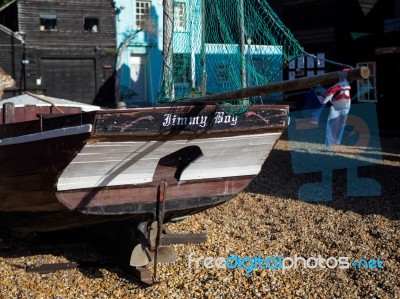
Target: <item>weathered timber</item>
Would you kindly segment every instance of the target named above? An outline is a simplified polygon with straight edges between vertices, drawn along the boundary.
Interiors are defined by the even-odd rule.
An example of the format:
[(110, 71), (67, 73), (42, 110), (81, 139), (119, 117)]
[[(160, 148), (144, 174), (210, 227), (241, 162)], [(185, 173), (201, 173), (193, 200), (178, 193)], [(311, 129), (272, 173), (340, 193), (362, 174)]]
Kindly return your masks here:
[(174, 88), (172, 72), (173, 66), (173, 53), (172, 49), (173, 41), (173, 18), (174, 12), (173, 8), (174, 4), (172, 0), (163, 0), (163, 30), (164, 34), (163, 37), (163, 61), (164, 59), (163, 68), (163, 85), (165, 89), (166, 96), (172, 100), (174, 96)]
[(166, 192), (169, 198), (165, 203), (165, 224), (174, 218), (194, 214), (227, 201), (243, 190), (259, 171), (269, 152), (286, 125), (288, 108), (284, 106), (253, 106), (245, 115), (238, 117), (230, 116), (214, 105), (210, 106), (140, 108), (125, 110), (99, 111), (14, 123), (0, 125), (0, 221), (14, 232), (23, 233), (53, 231), (115, 220), (143, 222), (153, 220), (157, 205), (157, 193), (160, 182), (167, 182)]
[(65, 113), (60, 109), (58, 108), (54, 102), (55, 101), (53, 101), (48, 98), (44, 96), (42, 96), (28, 92), (25, 94), (27, 94), (38, 99), (47, 103), (51, 105), (59, 112), (62, 114)]
[(286, 125), (287, 106), (260, 106), (252, 112), (236, 116), (232, 116), (220, 110), (216, 106), (194, 107), (178, 107), (160, 107), (153, 109), (147, 109), (123, 110), (117, 114), (113, 112), (99, 111), (97, 115), (96, 125), (94, 131), (94, 136), (128, 136), (134, 133), (137, 141), (142, 136), (152, 134), (152, 140), (154, 140), (154, 131), (159, 135), (162, 133), (169, 133), (168, 140), (172, 139), (173, 135), (204, 135), (205, 132), (222, 133), (226, 132), (230, 134), (237, 135), (239, 131), (248, 131), (251, 135), (259, 128), (267, 129), (271, 128), (275, 129), (279, 127), (283, 130)]
[(182, 244), (200, 244), (206, 242), (207, 237), (206, 234), (163, 234), (161, 238), (161, 245)]
[[(179, 102), (179, 105), (183, 105), (187, 104), (191, 105), (195, 105), (202, 104), (200, 105), (212, 104), (220, 102), (232, 101), (257, 96), (281, 92), (285, 92), (310, 88), (319, 85), (323, 85), (334, 84), (340, 80), (342, 72), (333, 72), (311, 77), (307, 77), (291, 80), (276, 82), (265, 85), (244, 88), (232, 91), (208, 95), (189, 99)], [(368, 67), (349, 69), (347, 72), (347, 78), (349, 81), (366, 79), (370, 76), (370, 71)]]
[(7, 124), (10, 123), (14, 123), (15, 107), (13, 103), (7, 103), (3, 104), (3, 123)]
[[(143, 185), (131, 185), (105, 188), (81, 189), (70, 191), (62, 191), (57, 192), (58, 199), (67, 207), (72, 210), (76, 209), (88, 214), (98, 214), (97, 209), (101, 209), (102, 213), (106, 214), (121, 213), (126, 207), (119, 209), (114, 205), (131, 205), (135, 204), (141, 207), (140, 212), (147, 211), (147, 203), (150, 213), (154, 208), (154, 204), (157, 197), (157, 187), (150, 183)], [(181, 208), (185, 208), (185, 204), (190, 198), (195, 199), (206, 198), (209, 194), (211, 189), (214, 196), (234, 195), (242, 191), (250, 182), (253, 177), (247, 176), (235, 178), (213, 179), (181, 183), (178, 187), (177, 183), (168, 187), (168, 193), (170, 197), (170, 201), (167, 206), (174, 205), (182, 205)], [(110, 193), (114, 195), (110, 197)], [(126, 214), (129, 211), (125, 210)]]
[[(26, 121), (37, 120), (39, 115), (46, 117), (50, 115), (54, 116), (56, 114), (77, 114), (81, 112), (81, 108), (77, 107), (62, 107), (62, 109), (54, 106), (40, 106), (26, 105), (28, 106), (16, 107), (15, 106), (14, 121), (16, 123), (24, 122)], [(3, 118), (0, 118), (0, 125), (3, 124)], [(2, 113), (2, 107), (0, 107), (0, 113)]]
[[(28, 90), (35, 91), (39, 90), (44, 94), (72, 100), (78, 99), (82, 102), (91, 103), (95, 100), (104, 105), (106, 101), (113, 102), (113, 93), (105, 89), (113, 80), (113, 73), (115, 61), (113, 53), (116, 47), (115, 12), (112, 2), (108, 1), (89, 0), (60, 2), (47, 0), (28, 1), (24, 0), (20, 0), (11, 2), (8, 8), (0, 10), (0, 41), (0, 66), (17, 81), (16, 88), (7, 92), (6, 97)], [(41, 16), (54, 18), (54, 26), (42, 26), (40, 20)], [(84, 19), (91, 18), (97, 19), (97, 30), (92, 30)]]

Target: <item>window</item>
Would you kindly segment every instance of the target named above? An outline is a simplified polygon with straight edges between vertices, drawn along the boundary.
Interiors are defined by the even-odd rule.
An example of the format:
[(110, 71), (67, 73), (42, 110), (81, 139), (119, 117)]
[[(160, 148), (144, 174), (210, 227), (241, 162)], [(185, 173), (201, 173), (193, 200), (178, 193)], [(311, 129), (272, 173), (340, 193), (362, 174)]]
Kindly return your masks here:
[(150, 12), (151, 2), (147, 1), (136, 1), (136, 27), (137, 29), (141, 29), (145, 23), (150, 21)]
[(310, 54), (313, 56), (302, 56), (289, 62), (288, 68), (289, 70), (288, 75), (288, 79), (291, 80), (298, 78), (305, 77), (311, 77), (317, 75), (321, 75), (325, 73), (325, 53), (321, 52), (316, 54)]
[(57, 30), (57, 16), (53, 14), (42, 14), (44, 15), (40, 15), (40, 31), (50, 30), (53, 31)]
[(218, 83), (224, 83), (228, 82), (229, 76), (229, 65), (227, 64), (219, 64), (217, 67), (217, 79)]
[(98, 32), (99, 26), (99, 19), (96, 17), (85, 17), (84, 20), (84, 31), (89, 32)]
[(375, 102), (377, 101), (376, 80), (376, 63), (374, 62), (363, 62), (361, 63), (357, 63), (357, 67), (361, 67), (365, 66), (369, 68), (371, 73), (368, 79), (360, 80), (357, 81), (357, 98), (359, 102)]
[(191, 62), (190, 58), (190, 54), (175, 54), (173, 58), (174, 72), (175, 83), (180, 84), (187, 84), (191, 82), (191, 75), (190, 66)]
[(175, 30), (180, 31), (185, 31), (186, 29), (186, 7), (185, 3), (175, 3), (174, 12), (174, 22)]
[(395, 18), (393, 19), (388, 19), (384, 20), (384, 32), (391, 32), (400, 31), (400, 18)]

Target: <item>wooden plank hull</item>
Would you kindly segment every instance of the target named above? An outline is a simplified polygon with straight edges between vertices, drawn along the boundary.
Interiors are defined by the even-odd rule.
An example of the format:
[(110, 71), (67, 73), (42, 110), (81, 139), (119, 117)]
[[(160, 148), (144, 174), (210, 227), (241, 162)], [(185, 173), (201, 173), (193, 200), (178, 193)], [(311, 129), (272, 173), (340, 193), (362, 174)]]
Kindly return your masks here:
[[(99, 187), (91, 189), (85, 189), (57, 192), (57, 196), (60, 201), (71, 210), (77, 210), (86, 214), (101, 214), (105, 215), (120, 214), (139, 214), (145, 212), (150, 213), (156, 210), (158, 186), (157, 184), (146, 184), (144, 185), (129, 185), (114, 187)], [(240, 192), (250, 183), (253, 176), (247, 176), (243, 177), (230, 177), (211, 180), (187, 181), (189, 182), (171, 184), (166, 188), (167, 204), (166, 211), (169, 211), (169, 203), (177, 210), (183, 210), (192, 208), (192, 203), (188, 203), (189, 200), (204, 199), (205, 202), (207, 198), (224, 198), (228, 199), (233, 197)]]
[[(67, 229), (84, 227), (101, 223), (117, 221), (120, 222), (131, 222), (135, 223), (145, 221), (154, 221), (155, 203), (148, 203), (140, 207), (144, 210), (140, 210), (131, 204), (119, 206), (118, 208), (123, 208), (134, 214), (111, 215), (95, 214), (87, 215), (78, 211), (68, 210), (49, 212), (15, 212), (11, 213), (0, 212), (0, 228), (6, 229), (14, 233), (22, 236), (36, 232), (45, 232), (63, 230)], [(172, 219), (183, 216), (191, 215), (222, 204), (233, 197), (231, 196), (207, 196), (209, 197), (189, 199), (180, 201), (171, 200), (166, 202), (166, 207), (165, 224)], [(181, 205), (185, 202), (185, 206)]]
[(0, 212), (8, 225), (21, 231), (40, 231), (55, 230), (113, 220), (129, 220), (140, 221), (154, 219), (159, 185), (166, 181), (168, 185), (166, 192), (166, 219), (196, 213), (229, 200), (244, 189), (258, 173), (267, 156), (286, 125), (288, 109), (284, 106), (269, 107), (265, 106), (255, 107), (243, 116), (231, 116), (213, 106), (199, 107), (171, 107), (93, 112), (4, 125), (0, 126), (0, 181)]
[(235, 177), (258, 174), (266, 155), (272, 148), (280, 134), (276, 133), (267, 133), (248, 136), (241, 136), (195, 140), (181, 140), (158, 142), (154, 141), (130, 142), (102, 142), (86, 145), (62, 173), (57, 184), (58, 191), (77, 189), (152, 183), (154, 179), (157, 166), (162, 157), (185, 148), (198, 148), (203, 154), (185, 168), (180, 175), (179, 181), (184, 182), (194, 180), (204, 180), (225, 177)]
[(33, 212), (66, 209), (63, 205), (59, 203), (55, 195), (55, 186), (57, 178), (62, 170), (67, 167), (77, 152), (81, 150), (91, 133), (85, 133), (68, 136), (62, 136), (23, 143), (0, 146), (0, 162), (2, 166), (0, 169), (0, 211), (29, 211)]

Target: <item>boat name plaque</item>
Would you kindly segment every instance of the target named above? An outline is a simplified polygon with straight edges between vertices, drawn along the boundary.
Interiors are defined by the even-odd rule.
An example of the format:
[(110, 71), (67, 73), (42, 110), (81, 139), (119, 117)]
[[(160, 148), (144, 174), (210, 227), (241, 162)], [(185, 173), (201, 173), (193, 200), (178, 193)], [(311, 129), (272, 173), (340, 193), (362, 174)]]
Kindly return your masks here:
[(277, 127), (284, 127), (287, 119), (287, 109), (267, 109), (263, 108), (249, 111), (241, 115), (230, 115), (223, 111), (207, 109), (193, 109), (189, 110), (185, 109), (145, 109), (133, 112), (126, 111), (122, 111), (118, 113), (102, 113), (97, 116), (95, 128), (95, 134), (111, 134), (142, 133), (147, 134), (168, 132), (177, 130), (196, 133), (208, 131), (223, 131), (232, 130), (232, 128), (240, 129), (244, 129), (252, 127), (268, 128)]

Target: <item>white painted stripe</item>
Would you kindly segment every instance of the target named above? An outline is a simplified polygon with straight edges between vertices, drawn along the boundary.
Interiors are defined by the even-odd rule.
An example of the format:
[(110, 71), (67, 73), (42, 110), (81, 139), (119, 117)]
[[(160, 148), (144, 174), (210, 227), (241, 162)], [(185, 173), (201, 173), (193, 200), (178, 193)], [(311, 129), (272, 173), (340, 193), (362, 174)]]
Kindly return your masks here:
[[(105, 161), (118, 163), (128, 159), (132, 161), (137, 160), (151, 160), (156, 159), (158, 160), (168, 154), (177, 150), (182, 147), (173, 147), (169, 146), (167, 152), (164, 148), (151, 153), (151, 155), (145, 155), (141, 152), (136, 151), (131, 153), (127, 152), (110, 152), (105, 156), (105, 152), (101, 153), (81, 153), (74, 159), (73, 163), (88, 163), (105, 162)], [(273, 144), (262, 144), (258, 145), (253, 145), (250, 147), (246, 147), (242, 146), (240, 147), (236, 146), (228, 148), (220, 148), (217, 150), (210, 149), (206, 149), (202, 148), (203, 154), (207, 156), (222, 155), (228, 155), (233, 154), (237, 155), (242, 154), (247, 154), (251, 152), (265, 152), (265, 148), (272, 148)]]
[[(59, 191), (77, 189), (84, 188), (88, 188), (91, 186), (99, 186), (122, 185), (127, 185), (142, 184), (147, 183), (152, 181), (153, 173), (148, 173), (150, 174), (145, 174), (140, 177), (129, 174), (123, 174), (104, 176), (99, 175), (97, 176), (81, 176), (78, 181), (76, 177), (70, 178), (63, 178), (61, 182), (57, 185)], [(82, 182), (83, 180), (85, 183), (84, 185)], [(147, 175), (147, 177), (144, 176)]]
[[(196, 169), (190, 169), (190, 171), (184, 171), (181, 176), (181, 181), (198, 180), (203, 179), (207, 179), (228, 177), (243, 176), (250, 175), (254, 175), (258, 174), (261, 169), (262, 164), (258, 165), (252, 165), (232, 166), (228, 168), (226, 167), (196, 167)], [(209, 164), (212, 166), (212, 163)]]
[[(158, 142), (154, 141), (146, 142), (126, 142), (122, 143), (102, 142), (86, 146), (79, 155), (99, 154), (103, 155), (106, 151), (108, 154), (125, 153), (131, 155), (134, 153), (138, 153), (150, 150), (155, 151), (157, 148), (157, 153), (168, 154), (183, 147), (193, 145), (198, 145), (203, 151), (210, 150), (214, 152), (216, 148), (228, 148), (239, 147), (246, 148), (243, 146), (254, 146), (268, 144), (274, 144), (281, 134), (266, 134), (259, 135), (243, 136), (243, 138), (234, 137), (199, 139), (184, 141), (176, 141)], [(224, 143), (220, 143), (222, 139)]]
[(75, 135), (86, 133), (90, 133), (92, 130), (92, 124), (83, 125), (58, 129), (36, 133), (19, 136), (0, 139), (0, 146), (18, 144), (30, 142), (59, 137)]
[(95, 144), (87, 144), (64, 171), (59, 179), (57, 186), (59, 191), (106, 186), (111, 186), (148, 183), (152, 181), (156, 167), (160, 158), (185, 147), (193, 145), (199, 146), (203, 153), (201, 157), (189, 165), (182, 173), (181, 180), (188, 180), (255, 175), (259, 173), (261, 167), (273, 146), (281, 134), (273, 133), (219, 138), (197, 139), (182, 141), (182, 140), (162, 142), (153, 141), (149, 142), (99, 142)]
[[(157, 158), (150, 156), (145, 159), (136, 158), (114, 161), (116, 160), (107, 160), (107, 159), (94, 161), (92, 160), (75, 162), (75, 160), (80, 159), (79, 154), (61, 176), (64, 178), (73, 178), (77, 176), (82, 177), (88, 176), (89, 177), (96, 176), (101, 173), (105, 176), (116, 176), (119, 174), (128, 174), (140, 176), (146, 174), (152, 177), (155, 169), (161, 156)], [(245, 166), (254, 164), (259, 165), (261, 160), (265, 157), (265, 154), (272, 148), (267, 146), (264, 150), (254, 151), (246, 153), (240, 152), (226, 154), (204, 155), (190, 165), (190, 169), (226, 168), (229, 167), (229, 163), (233, 166)]]

